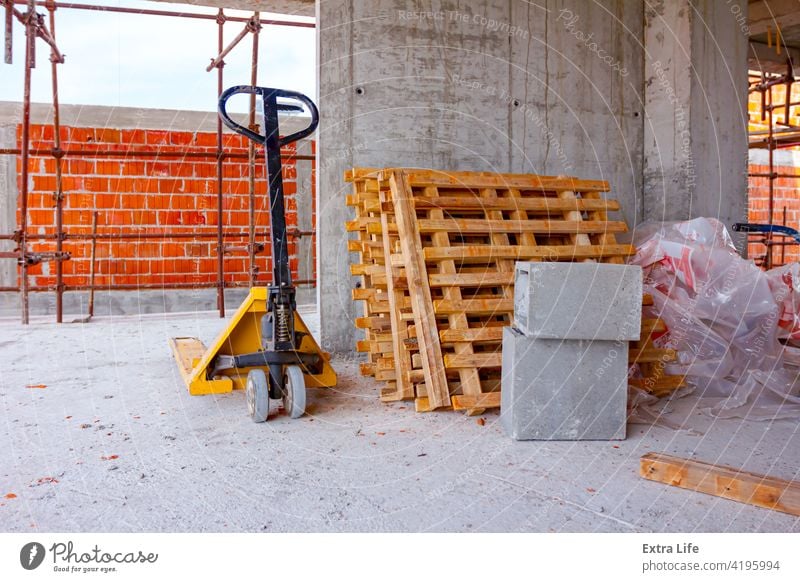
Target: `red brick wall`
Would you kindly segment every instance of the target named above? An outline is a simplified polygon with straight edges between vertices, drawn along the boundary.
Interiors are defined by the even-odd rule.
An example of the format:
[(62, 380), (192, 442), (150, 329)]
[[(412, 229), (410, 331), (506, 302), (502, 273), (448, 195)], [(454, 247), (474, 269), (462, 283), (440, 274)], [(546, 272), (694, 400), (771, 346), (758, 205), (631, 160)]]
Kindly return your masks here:
[[(773, 220), (774, 224), (784, 224), (783, 211), (786, 206), (786, 225), (796, 229), (800, 228), (800, 179), (780, 178), (774, 181), (774, 209)], [(748, 222), (768, 224), (769, 179), (750, 176), (749, 181), (748, 206)], [(785, 246), (785, 259), (782, 260), (781, 247), (774, 247), (773, 254), (773, 265), (800, 260), (800, 246)], [(748, 256), (757, 260), (765, 255), (766, 249), (764, 245), (751, 242), (748, 247)], [(795, 174), (800, 176), (800, 168), (781, 166), (775, 166), (774, 171), (780, 174)], [(750, 173), (769, 173), (769, 165), (762, 165), (750, 164), (749, 169)], [(776, 240), (784, 240), (782, 236)]]
[[(98, 211), (98, 233), (130, 234), (189, 233), (217, 234), (216, 158), (182, 158), (88, 157), (66, 156), (63, 163), (64, 229), (68, 235), (90, 233), (93, 212)], [(98, 286), (188, 283), (204, 286), (214, 285), (217, 277), (216, 238), (159, 240), (134, 238), (122, 241), (99, 240), (97, 245), (96, 282)], [(216, 152), (216, 134), (203, 132), (62, 127), (61, 131), (62, 149), (82, 148), (119, 151), (142, 149), (159, 153)], [(47, 234), (55, 233), (55, 160), (50, 156), (33, 156), (29, 163), (28, 233)], [(248, 166), (246, 158), (225, 159), (223, 225), (228, 232), (248, 232)], [(62, 247), (73, 256), (63, 263), (65, 285), (84, 285), (88, 283), (90, 267), (90, 242), (67, 239)], [(225, 282), (244, 283), (248, 281), (247, 237), (226, 239), (226, 244), (243, 248), (224, 255)], [(297, 169), (295, 163), (284, 161), (283, 175), (288, 228), (297, 227)], [(256, 223), (259, 230), (268, 229), (267, 190), (264, 164), (262, 160), (256, 167)], [(31, 286), (50, 286), (55, 284), (54, 263), (43, 263), (29, 269)], [(35, 148), (53, 148), (53, 127), (34, 125), (31, 131), (31, 147)], [(265, 251), (257, 255), (260, 283), (271, 280), (270, 250), (266, 236), (256, 240), (267, 244)], [(245, 137), (225, 134), (224, 147), (229, 153), (247, 153)], [(296, 279), (298, 266), (297, 239), (290, 238), (289, 252), (292, 274)], [(31, 251), (55, 251), (54, 241), (31, 241)], [(283, 151), (293, 151), (292, 145)]]

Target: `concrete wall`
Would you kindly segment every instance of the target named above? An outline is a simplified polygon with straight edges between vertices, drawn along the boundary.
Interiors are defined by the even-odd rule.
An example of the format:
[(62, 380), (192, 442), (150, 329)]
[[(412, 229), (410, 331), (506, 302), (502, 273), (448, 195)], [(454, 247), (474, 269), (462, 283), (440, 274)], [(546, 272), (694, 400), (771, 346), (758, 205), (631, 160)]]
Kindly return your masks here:
[(645, 64), (645, 98), (646, 102), (644, 184), (643, 192), (644, 218), (655, 220), (679, 220), (699, 216), (715, 217), (728, 226), (735, 222), (745, 220), (747, 215), (747, 73), (748, 37), (739, 15), (748, 11), (745, 0), (718, 3), (710, 0), (659, 0), (649, 3), (646, 11), (645, 42), (647, 49)]
[(343, 201), (350, 187), (342, 181), (343, 170), (353, 166), (416, 166), (452, 169), (568, 174), (611, 181), (614, 196), (622, 201), (628, 223), (639, 221), (643, 141), (642, 3), (637, 0), (593, 2), (531, 2), (495, 0), (478, 4), (448, 0), (402, 4), (390, 1), (327, 0), (318, 4), (321, 128), (318, 138), (320, 155), (319, 288), (323, 343), (331, 351), (351, 351), (355, 340), (354, 315), (344, 225), (350, 214)]

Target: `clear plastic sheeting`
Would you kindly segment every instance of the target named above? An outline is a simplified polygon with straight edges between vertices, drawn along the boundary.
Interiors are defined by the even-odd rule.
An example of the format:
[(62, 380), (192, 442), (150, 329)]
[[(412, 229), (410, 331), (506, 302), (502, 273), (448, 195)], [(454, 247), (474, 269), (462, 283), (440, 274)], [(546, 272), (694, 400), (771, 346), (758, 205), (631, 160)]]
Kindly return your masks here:
[(800, 418), (800, 382), (797, 369), (790, 364), (797, 361), (796, 355), (785, 353), (780, 338), (800, 338), (800, 291), (800, 269), (796, 263), (765, 272), (738, 254), (724, 225), (714, 219), (699, 218), (690, 221), (671, 223), (646, 223), (637, 229), (634, 241), (638, 252), (630, 261), (643, 267), (645, 275), (645, 293), (650, 293), (654, 299), (653, 313), (664, 320), (669, 330), (658, 342), (679, 352), (679, 360), (666, 366), (668, 374), (685, 374), (693, 390), (683, 390), (677, 395), (691, 393), (713, 399), (714, 405), (703, 410), (714, 417), (759, 419)]

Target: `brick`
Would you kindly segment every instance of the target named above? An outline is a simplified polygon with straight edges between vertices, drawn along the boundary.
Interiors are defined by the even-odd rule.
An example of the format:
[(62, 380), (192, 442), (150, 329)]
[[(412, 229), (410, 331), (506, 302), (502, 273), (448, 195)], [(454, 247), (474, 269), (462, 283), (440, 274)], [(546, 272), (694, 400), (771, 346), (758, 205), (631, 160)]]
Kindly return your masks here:
[(161, 212), (157, 213), (157, 223), (160, 225), (177, 225), (182, 224), (181, 219), (181, 212), (177, 211), (166, 210)]
[(33, 140), (38, 140), (53, 141), (54, 137), (54, 130), (52, 125), (31, 125), (30, 130), (30, 138)]
[(118, 196), (118, 207), (126, 209), (137, 210), (142, 209), (146, 207), (147, 196), (146, 194), (132, 193), (120, 193)]
[(184, 191), (196, 194), (209, 194), (216, 193), (216, 181), (202, 180), (190, 180), (188, 179), (184, 181), (185, 186)]
[(627, 342), (541, 339), (527, 337), (510, 326), (503, 329), (503, 349), (501, 400), (501, 422), (508, 435), (517, 440), (616, 440), (625, 438), (627, 415)]
[(95, 203), (98, 209), (111, 209), (120, 207), (120, 196), (116, 194), (104, 193), (99, 193), (95, 195)]
[(145, 173), (149, 176), (166, 177), (170, 177), (170, 165), (168, 162), (156, 161), (146, 162), (145, 167)]
[(120, 174), (127, 176), (141, 176), (145, 175), (146, 162), (137, 161), (125, 161), (120, 164)]
[(94, 129), (94, 141), (98, 143), (108, 143), (117, 144), (122, 143), (122, 135), (120, 130), (107, 128)]
[(66, 195), (67, 207), (75, 209), (91, 209), (95, 208), (95, 200), (93, 194), (77, 193), (71, 193)]
[(68, 162), (68, 169), (69, 173), (74, 174), (91, 174), (95, 173), (95, 162), (91, 160), (79, 159), (70, 159)]
[(169, 133), (169, 143), (173, 145), (190, 145), (194, 142), (194, 137), (192, 133), (186, 132), (182, 132), (174, 131)]
[(215, 163), (193, 163), (193, 176), (200, 178), (216, 178), (217, 174), (217, 168)]
[(216, 146), (217, 142), (217, 138), (216, 133), (202, 132), (198, 132), (195, 136), (194, 144), (197, 146), (206, 147), (211, 147)]
[(73, 127), (68, 130), (66, 137), (66, 141), (82, 143), (90, 142), (94, 142), (95, 131), (90, 128), (79, 128)]
[(119, 175), (121, 171), (121, 165), (119, 161), (100, 160), (96, 162), (96, 173), (102, 175)]
[(133, 178), (133, 192), (148, 193), (158, 190), (154, 181), (148, 178)]
[(130, 225), (133, 224), (133, 216), (130, 210), (113, 209), (105, 212), (105, 219), (104, 223), (109, 225), (120, 226)]
[(82, 178), (80, 189), (91, 192), (106, 193), (111, 190), (108, 177), (94, 176), (87, 176)]
[(76, 225), (80, 224), (85, 225), (91, 225), (92, 221), (92, 212), (89, 210), (65, 210), (63, 213), (63, 218), (64, 224), (69, 225), (75, 224)]
[(193, 177), (193, 164), (189, 162), (173, 162), (169, 164), (169, 175), (172, 177)]
[(130, 144), (142, 145), (146, 143), (146, 134), (145, 130), (137, 129), (130, 130), (122, 130), (121, 138), (123, 143)]
[(159, 179), (158, 182), (158, 192), (161, 193), (171, 194), (174, 193), (183, 192), (183, 180), (171, 179)]
[(52, 208), (55, 204), (54, 196), (52, 193), (30, 192), (28, 195), (28, 209), (37, 209)]
[(33, 190), (42, 191), (56, 191), (56, 178), (53, 176), (41, 176), (37, 175), (33, 177)]
[(169, 132), (162, 130), (146, 130), (146, 144), (151, 145), (164, 145), (169, 143)]
[(54, 224), (55, 220), (55, 215), (53, 210), (42, 210), (28, 209), (28, 220), (29, 226), (40, 225), (47, 225)]
[(200, 212), (194, 211), (186, 211), (181, 213), (181, 224), (188, 225), (197, 225), (206, 224), (205, 214)]
[(134, 220), (134, 224), (139, 225), (157, 225), (157, 214), (155, 211), (147, 210), (136, 210), (133, 215)]

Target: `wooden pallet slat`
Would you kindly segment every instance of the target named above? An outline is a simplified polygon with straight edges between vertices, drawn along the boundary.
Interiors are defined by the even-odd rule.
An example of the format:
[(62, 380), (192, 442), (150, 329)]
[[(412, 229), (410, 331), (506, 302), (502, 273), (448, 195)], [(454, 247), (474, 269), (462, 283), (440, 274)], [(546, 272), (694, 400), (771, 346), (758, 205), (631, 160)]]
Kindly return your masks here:
[(418, 342), (423, 359), (423, 367), (430, 405), (433, 409), (450, 405), (449, 388), (444, 368), (441, 364), (442, 358), (434, 311), (429, 299), (430, 289), (419, 237), (418, 222), (409, 196), (411, 189), (408, 179), (403, 172), (391, 173), (389, 180), (395, 211), (395, 218), (402, 251), (405, 258), (406, 274), (414, 315), (414, 322), (418, 332)]

